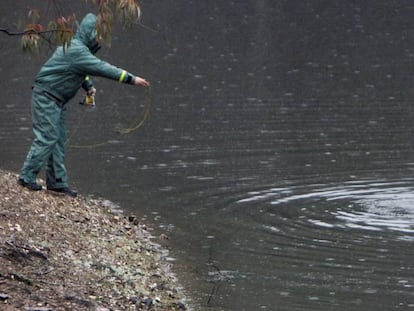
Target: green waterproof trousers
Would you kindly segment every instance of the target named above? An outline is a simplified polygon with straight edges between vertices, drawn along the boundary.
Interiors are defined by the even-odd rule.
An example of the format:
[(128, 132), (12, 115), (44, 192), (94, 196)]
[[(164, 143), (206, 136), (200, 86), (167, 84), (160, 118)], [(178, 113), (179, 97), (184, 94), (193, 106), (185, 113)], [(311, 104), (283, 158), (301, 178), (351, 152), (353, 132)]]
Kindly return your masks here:
[(60, 188), (68, 186), (67, 172), (64, 163), (66, 147), (66, 108), (58, 106), (55, 101), (40, 93), (33, 91), (32, 94), (32, 105), (31, 103), (33, 130), (35, 137), (22, 169), (20, 177), (26, 182), (36, 182), (36, 178), (39, 173), (44, 167), (46, 172), (46, 184), (48, 188)]

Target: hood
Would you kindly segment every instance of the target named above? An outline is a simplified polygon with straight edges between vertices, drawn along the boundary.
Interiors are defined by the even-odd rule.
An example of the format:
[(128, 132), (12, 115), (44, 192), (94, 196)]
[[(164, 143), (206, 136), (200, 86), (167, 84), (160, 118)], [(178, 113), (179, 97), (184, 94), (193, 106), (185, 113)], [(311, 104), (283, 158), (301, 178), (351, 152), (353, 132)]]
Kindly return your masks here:
[(93, 45), (96, 41), (97, 32), (96, 29), (97, 17), (95, 14), (89, 13), (83, 19), (74, 37), (78, 39), (87, 46), (89, 46)]

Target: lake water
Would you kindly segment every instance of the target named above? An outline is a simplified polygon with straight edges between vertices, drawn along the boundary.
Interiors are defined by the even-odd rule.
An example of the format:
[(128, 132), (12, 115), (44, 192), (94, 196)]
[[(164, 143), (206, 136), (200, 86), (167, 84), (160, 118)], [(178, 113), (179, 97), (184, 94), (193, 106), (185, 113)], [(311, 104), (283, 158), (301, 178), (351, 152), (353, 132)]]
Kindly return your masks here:
[[(155, 228), (154, 234), (166, 233), (170, 238), (162, 244), (169, 249), (175, 270), (198, 310), (414, 310), (414, 176), (413, 123), (414, 4), (409, 1), (297, 1), (217, 1), (168, 0), (162, 2), (143, 1), (144, 24), (126, 33), (117, 31), (111, 49), (104, 49), (98, 56), (147, 78), (152, 82), (151, 96), (144, 90), (97, 78), (97, 109), (89, 110), (77, 104), (81, 95), (70, 104), (68, 125), (70, 138), (67, 162), (72, 185), (82, 193), (103, 196), (119, 204), (126, 212), (138, 215)], [(30, 87), (34, 76), (47, 56), (32, 58), (20, 54), (17, 39), (0, 34), (0, 68), (3, 99), (0, 108), (0, 158), (2, 168), (19, 171), (32, 138), (29, 109)], [(0, 18), (1, 24), (12, 25), (26, 6), (23, 1), (0, 3), (0, 11), (9, 10), (11, 14)], [(132, 126), (140, 122), (146, 102), (151, 104), (151, 115), (144, 126), (127, 135), (118, 134), (113, 129)]]

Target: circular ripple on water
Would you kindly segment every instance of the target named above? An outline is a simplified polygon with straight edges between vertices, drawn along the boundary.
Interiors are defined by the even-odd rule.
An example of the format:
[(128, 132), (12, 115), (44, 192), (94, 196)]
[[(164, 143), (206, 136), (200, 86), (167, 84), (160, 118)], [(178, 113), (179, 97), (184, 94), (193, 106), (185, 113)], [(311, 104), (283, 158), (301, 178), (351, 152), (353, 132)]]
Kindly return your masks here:
[(324, 218), (320, 219), (316, 218), (309, 218), (308, 221), (316, 225), (326, 227), (332, 227), (349, 228), (378, 231), (387, 229), (402, 233), (401, 238), (410, 239), (414, 237), (409, 233), (414, 233), (414, 190), (410, 181), (396, 181), (392, 182), (386, 181), (361, 181), (359, 182), (350, 182), (340, 186), (315, 188), (309, 193), (286, 196), (272, 201), (271, 205), (277, 205), (297, 200), (306, 199), (316, 199), (316, 201), (325, 201), (325, 208), (328, 204), (328, 209), (323, 211), (335, 217), (326, 217), (331, 221), (327, 222)]
[(239, 208), (249, 215), (250, 222), (244, 229), (248, 232), (239, 243), (240, 261), (261, 263), (253, 269), (245, 265), (245, 270), (257, 275), (257, 280), (250, 279), (267, 290), (273, 288), (278, 301), (283, 301), (289, 306), (296, 305), (305, 306), (310, 310), (325, 310), (334, 304), (341, 305), (346, 303), (364, 306), (365, 310), (374, 310), (379, 303), (390, 308), (405, 306), (412, 306), (412, 290), (414, 286), (412, 241), (414, 241), (414, 191), (412, 180), (366, 180), (348, 182), (334, 185), (320, 184), (297, 185), (289, 187), (280, 187), (251, 192), (243, 198), (238, 200)]
[[(378, 231), (387, 229), (399, 232), (407, 239), (413, 238), (414, 228), (414, 189), (410, 180), (400, 181), (388, 181), (368, 180), (366, 181), (354, 181), (345, 183), (341, 185), (314, 185), (273, 188), (262, 191), (250, 192), (248, 197), (241, 199), (237, 203), (260, 204), (268, 204), (272, 207), (266, 209), (267, 215), (274, 216), (281, 211), (290, 214), (300, 213), (299, 219), (304, 220), (314, 225), (329, 228), (348, 228)], [(271, 230), (278, 230), (275, 228), (267, 227)]]

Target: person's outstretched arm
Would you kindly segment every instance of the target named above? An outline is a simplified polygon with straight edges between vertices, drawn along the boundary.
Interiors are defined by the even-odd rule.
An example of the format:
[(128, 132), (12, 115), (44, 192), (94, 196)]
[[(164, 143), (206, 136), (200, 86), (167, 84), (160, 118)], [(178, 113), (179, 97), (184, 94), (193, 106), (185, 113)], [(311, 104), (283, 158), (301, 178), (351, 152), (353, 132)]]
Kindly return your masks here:
[(77, 54), (72, 61), (73, 61), (72, 70), (77, 73), (87, 76), (90, 75), (95, 76), (99, 76), (125, 83), (138, 86), (149, 87), (150, 83), (143, 78), (135, 75), (117, 67), (110, 64), (102, 60), (91, 54), (89, 50), (85, 46), (85, 50)]

